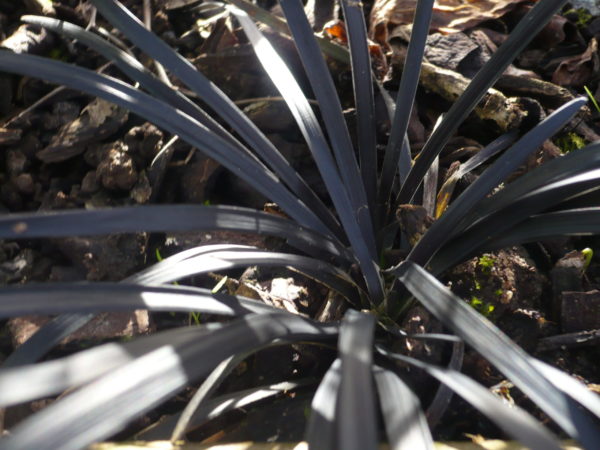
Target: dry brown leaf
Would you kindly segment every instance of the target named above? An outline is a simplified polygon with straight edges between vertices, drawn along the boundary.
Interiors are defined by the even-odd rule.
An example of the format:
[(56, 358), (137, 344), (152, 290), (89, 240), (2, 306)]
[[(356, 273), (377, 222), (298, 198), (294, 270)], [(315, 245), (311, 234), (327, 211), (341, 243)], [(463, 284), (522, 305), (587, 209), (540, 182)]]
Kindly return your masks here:
[[(501, 17), (524, 0), (435, 0), (431, 29), (447, 33), (458, 32), (474, 26), (484, 21)], [(413, 22), (416, 0), (375, 0), (370, 16), (370, 37), (383, 44), (387, 41), (387, 27), (395, 25), (409, 24)]]
[(556, 69), (552, 77), (552, 82), (561, 86), (571, 86), (580, 87), (589, 82), (593, 74), (597, 73), (600, 67), (600, 60), (598, 56), (598, 44), (595, 38), (592, 38), (587, 48), (582, 54), (571, 57), (562, 61)]

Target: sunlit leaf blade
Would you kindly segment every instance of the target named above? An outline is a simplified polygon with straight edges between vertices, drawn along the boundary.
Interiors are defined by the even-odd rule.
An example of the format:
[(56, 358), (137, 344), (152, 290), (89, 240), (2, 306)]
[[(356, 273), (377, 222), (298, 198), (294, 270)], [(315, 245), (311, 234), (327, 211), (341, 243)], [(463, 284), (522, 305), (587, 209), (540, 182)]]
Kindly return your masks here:
[(341, 231), (334, 217), (308, 186), (298, 175), (274, 146), (250, 119), (215, 85), (202, 74), (187, 60), (172, 49), (163, 41), (151, 32), (132, 14), (118, 2), (114, 0), (91, 1), (103, 16), (130, 39), (133, 43), (175, 75), (193, 91), (230, 125), (259, 156), (270, 165), (276, 168), (276, 172), (282, 174), (282, 180), (291, 185), (293, 190), (335, 234)]
[(194, 311), (231, 316), (247, 314), (251, 312), (272, 312), (273, 308), (258, 301), (221, 294), (213, 294), (207, 289), (184, 286), (145, 286), (133, 284), (106, 282), (91, 282), (89, 283), (45, 283), (6, 287), (0, 290), (0, 317), (13, 317), (30, 314), (55, 314), (75, 312), (128, 311), (139, 309), (147, 309), (157, 311)]
[(314, 112), (293, 75), (265, 37), (258, 29), (252, 20), (242, 11), (233, 7), (229, 7), (242, 26), (258, 57), (273, 82), (285, 100), (308, 145), (314, 160), (335, 206), (349, 241), (355, 252), (358, 262), (363, 273), (372, 303), (379, 304), (383, 298), (383, 289), (382, 282), (374, 264), (376, 252), (373, 234), (368, 234), (367, 230), (360, 228), (358, 220), (358, 209), (354, 207), (342, 181), (337, 167)]
[(591, 144), (580, 151), (571, 153), (548, 162), (515, 180), (489, 198), (483, 200), (472, 213), (466, 215), (456, 229), (464, 230), (440, 250), (430, 263), (433, 274), (440, 273), (452, 265), (483, 249), (490, 250), (518, 243), (528, 242), (552, 236), (586, 234), (598, 233), (598, 229), (593, 223), (593, 214), (585, 213), (579, 226), (577, 222), (578, 213), (574, 213), (573, 222), (564, 215), (548, 216), (541, 214), (528, 218), (537, 212), (550, 209), (566, 210), (586, 208), (597, 204), (598, 194), (595, 189), (598, 184), (593, 178), (600, 165), (600, 144)]
[(405, 362), (421, 369), (431, 376), (450, 387), (454, 392), (463, 398), (511, 436), (524, 444), (529, 448), (550, 449), (558, 449), (562, 448), (553, 435), (526, 412), (517, 406), (509, 407), (491, 393), (484, 387), (460, 372), (436, 366), (405, 355), (390, 352), (382, 347), (377, 346), (377, 350), (384, 355)]
[(306, 439), (311, 449), (320, 450), (329, 450), (333, 448), (337, 448), (337, 428), (336, 407), (341, 381), (341, 361), (338, 357), (334, 362), (324, 376), (316, 392), (311, 405), (311, 412), (306, 429)]
[(585, 208), (541, 214), (530, 217), (514, 227), (508, 230), (502, 235), (485, 243), (485, 248), (496, 249), (520, 243), (532, 242), (553, 237), (564, 236), (575, 236), (600, 234), (600, 207)]
[(540, 371), (529, 362), (529, 356), (494, 325), (457, 297), (435, 278), (420, 267), (409, 260), (399, 266), (395, 274), (411, 293), (432, 313), (447, 326), (499, 369), (503, 373), (565, 431), (584, 445), (593, 447), (600, 437), (600, 428), (567, 396), (553, 386)]
[[(283, 35), (292, 37), (289, 28), (289, 24), (278, 15), (273, 14), (267, 10), (255, 5), (247, 0), (229, 0), (227, 1), (245, 12), (255, 20), (269, 26), (273, 30)], [(311, 34), (313, 34), (323, 52), (341, 62), (348, 64), (351, 60), (347, 49), (324, 37), (314, 34), (311, 28)]]
[(373, 227), (369, 213), (369, 209), (359, 207), (367, 204), (367, 198), (363, 184), (356, 181), (360, 179), (360, 172), (354, 155), (353, 146), (345, 120), (343, 116), (341, 104), (335, 88), (331, 74), (324, 60), (313, 32), (304, 12), (302, 3), (298, 0), (282, 0), (280, 4), (286, 16), (288, 24), (294, 38), (294, 43), (298, 50), (298, 54), (302, 62), (321, 112), (321, 116), (326, 128), (336, 162), (343, 182), (349, 194), (351, 200), (357, 212), (360, 225), (370, 240), (373, 236)]
[[(265, 386), (260, 386), (219, 396), (209, 400), (201, 405), (195, 412), (190, 421), (189, 428), (192, 429), (235, 409), (251, 407), (255, 403), (268, 399), (289, 391), (293, 392), (297, 388), (308, 384), (308, 380), (294, 380), (294, 382), (283, 382)], [(176, 414), (162, 420), (155, 426), (141, 432), (134, 436), (136, 440), (152, 441), (161, 440), (168, 440), (172, 428), (175, 422), (182, 415)]]
[(472, 171), (514, 143), (518, 136), (518, 132), (515, 129), (502, 135), (487, 145), (464, 163), (459, 170), (460, 177)]
[[(515, 239), (524, 237), (512, 231), (510, 227), (515, 227), (520, 230), (519, 223), (523, 221), (528, 222), (527, 217), (541, 210), (545, 210), (575, 195), (600, 189), (600, 167), (543, 186), (524, 196), (506, 208), (489, 215), (452, 240), (438, 254), (440, 258), (434, 257), (431, 264), (433, 273), (438, 273), (476, 253), (481, 249), (490, 247), (490, 241), (499, 240), (505, 242), (509, 240), (518, 243)], [(556, 230), (551, 222), (540, 224), (539, 235), (543, 236), (547, 227)], [(532, 240), (529, 238), (520, 242), (526, 242)]]
[(343, 9), (349, 48), (350, 49), (353, 85), (357, 120), (357, 129), (358, 149), (360, 161), (360, 169), (370, 208), (374, 208), (376, 203), (377, 175), (376, 127), (375, 120), (373, 82), (367, 34), (363, 8), (360, 2), (342, 0), (341, 5)]
[[(427, 422), (432, 430), (441, 419), (448, 407), (452, 398), (453, 392), (447, 385), (440, 383), (435, 396), (428, 408), (426, 412)], [(448, 369), (458, 371), (462, 368), (464, 353), (464, 343), (461, 341), (453, 343), (452, 354), (448, 365)]]
[(66, 358), (12, 368), (1, 368), (0, 373), (0, 407), (6, 407), (60, 393), (73, 387), (79, 386), (132, 360), (134, 356), (127, 352), (117, 344), (111, 343), (88, 350), (79, 352)]
[[(60, 393), (72, 388), (78, 387), (167, 343), (175, 342), (190, 333), (199, 333), (190, 328), (186, 331), (181, 328), (138, 338), (125, 344), (109, 343), (62, 358), (14, 368), (3, 368), (0, 372), (0, 406), (7, 406), (37, 399)], [(209, 333), (224, 326), (214, 323), (204, 327), (204, 332)]]
[(374, 316), (358, 312), (354, 310), (348, 310), (344, 317), (340, 330), (338, 346), (341, 362), (341, 379), (336, 407), (338, 442), (339, 448), (350, 450), (364, 450), (377, 448), (377, 427), (372, 372), (372, 353), (375, 322)]
[(320, 234), (281, 217), (246, 208), (224, 206), (171, 205), (146, 205), (142, 206), (91, 210), (73, 210), (38, 213), (20, 213), (0, 216), (0, 237), (6, 239), (27, 239), (43, 237), (82, 236), (115, 233), (140, 232), (172, 232), (210, 230), (234, 231), (276, 236), (287, 240), (289, 244), (313, 256), (327, 259), (327, 252), (339, 261), (352, 261), (351, 255), (338, 241), (327, 238)]
[[(3, 363), (3, 367), (34, 362), (46, 353), (64, 338), (84, 325), (94, 318), (96, 314), (90, 314), (64, 313), (44, 325), (36, 332), (22, 345), (17, 348)], [(166, 276), (166, 281), (161, 281), (160, 277), (155, 273), (165, 266), (160, 263), (135, 274), (122, 281), (122, 283), (151, 284), (156, 284), (169, 281), (170, 277)], [(190, 253), (190, 251), (183, 251), (165, 260), (167, 267), (171, 262), (184, 260)], [(103, 306), (99, 305), (97, 310), (101, 311)], [(264, 305), (253, 305), (260, 308)], [(172, 271), (166, 273), (170, 276)], [(154, 273), (154, 278), (150, 277)]]
[(179, 257), (166, 259), (146, 269), (135, 277), (135, 282), (143, 284), (164, 284), (199, 274), (227, 270), (235, 268), (255, 266), (262, 267), (288, 267), (306, 275), (318, 282), (338, 292), (355, 304), (359, 304), (360, 300), (356, 285), (347, 274), (333, 265), (318, 259), (286, 253), (263, 251), (257, 248), (248, 246), (206, 245), (187, 250), (184, 260)]
[(532, 357), (530, 361), (540, 372), (542, 372), (551, 383), (585, 407), (600, 419), (600, 396), (589, 389), (577, 379), (562, 371), (543, 362)]
[(442, 123), (434, 132), (427, 141), (400, 192), (398, 204), (406, 204), (410, 203), (422, 181), (427, 170), (434, 159), (442, 150), (448, 140), (483, 97), (512, 61), (530, 42), (546, 24), (555, 13), (565, 4), (567, 0), (547, 0), (538, 2), (520, 22), (505, 41), (476, 75), (463, 93), (446, 114)]
[[(410, 161), (410, 152), (404, 151), (402, 147), (408, 144), (406, 134), (417, 88), (428, 33), (432, 15), (434, 0), (419, 0), (416, 7), (408, 50), (397, 95), (395, 112), (385, 153), (379, 185), (379, 204), (386, 205), (391, 197), (392, 186), (396, 166), (400, 161), (401, 165), (400, 176), (402, 186), (411, 168)], [(408, 165), (406, 156), (408, 156)]]
[(242, 408), (246, 408), (257, 402), (279, 395), (286, 393), (293, 395), (295, 389), (307, 385), (311, 380), (302, 379), (304, 380), (295, 380), (292, 382), (283, 382), (265, 386), (261, 386), (255, 387), (227, 395), (220, 396), (209, 402), (198, 410), (191, 419), (190, 427), (197, 427), (208, 421), (220, 416), (231, 410)]
[(179, 416), (172, 432), (170, 440), (173, 442), (183, 439), (186, 431), (190, 426), (192, 418), (197, 412), (201, 404), (206, 401), (211, 394), (218, 388), (221, 383), (231, 372), (237, 366), (249, 355), (246, 354), (238, 354), (230, 357), (221, 362), (210, 374), (203, 382), (186, 405), (186, 406)]
[(582, 172), (600, 167), (600, 143), (594, 143), (587, 146), (580, 151), (572, 152), (547, 162), (513, 181), (491, 197), (482, 201), (478, 206), (476, 212), (465, 217), (461, 225), (461, 230), (472, 225), (493, 213), (511, 206), (515, 201), (544, 186), (569, 178)]
[(435, 217), (439, 218), (446, 209), (454, 190), (456, 183), (466, 174), (470, 172), (503, 150), (509, 145), (513, 143), (517, 137), (517, 132), (513, 131), (504, 134), (490, 143), (459, 167), (443, 184), (438, 193)]
[(404, 183), (412, 167), (412, 157), (410, 148), (410, 144), (406, 133), (401, 146), (398, 164), (398, 171), (400, 186)]
[(437, 187), (439, 172), (439, 157), (436, 157), (434, 161), (425, 175), (423, 187), (423, 200), (422, 204), (428, 215), (433, 217), (435, 213), (437, 193)]
[[(341, 254), (347, 255), (347, 250), (316, 233), (300, 227), (291, 221), (253, 210), (241, 208), (220, 206), (203, 207), (188, 205), (156, 205), (131, 208), (84, 211), (68, 211), (54, 212), (42, 215), (33, 213), (4, 216), (0, 220), (0, 236), (14, 238), (49, 237), (135, 231), (165, 231), (170, 230), (181, 231), (205, 229), (230, 230), (270, 234), (288, 238), (288, 243), (321, 258), (329, 259), (327, 248), (340, 256), (333, 257), (344, 265)], [(42, 327), (29, 341), (14, 352), (9, 358), (6, 364), (33, 362), (48, 351), (70, 333), (88, 322), (94, 315), (61, 317), (70, 323), (68, 327), (58, 327), (52, 322)], [(128, 281), (135, 283), (143, 283), (147, 272), (133, 275)], [(356, 293), (351, 289), (345, 292), (352, 298)], [(175, 260), (184, 256), (180, 254), (168, 260)]]
[(327, 235), (332, 234), (320, 219), (291, 193), (281, 183), (261, 162), (238, 149), (203, 126), (197, 121), (169, 105), (142, 92), (118, 80), (72, 65), (34, 56), (3, 51), (0, 55), (0, 70), (44, 79), (48, 81), (65, 85), (102, 98), (129, 110), (154, 123), (158, 126), (176, 135), (214, 159), (246, 181), (259, 192), (276, 202), (284, 211), (301, 223)]
[(525, 161), (529, 154), (538, 148), (543, 142), (566, 124), (587, 101), (583, 98), (578, 98), (564, 105), (555, 111), (533, 129), (524, 136), (508, 150), (459, 196), (439, 219), (430, 228), (412, 250), (408, 257), (411, 261), (425, 265), (445, 243), (454, 235), (461, 231), (458, 225), (465, 222), (465, 217), (474, 210), (477, 204)]
[(600, 190), (589, 190), (591, 191), (581, 193), (571, 197), (553, 206), (544, 212), (553, 212), (570, 210), (581, 209), (585, 208), (594, 207), (600, 204)]
[(381, 405), (385, 426), (391, 449), (399, 450), (406, 449), (433, 449), (433, 442), (429, 428), (418, 399), (412, 390), (393, 372), (374, 366), (374, 376)]
[(246, 317), (207, 334), (200, 326), (182, 331), (182, 338), (165, 344), (103, 376), (51, 405), (22, 422), (11, 430), (11, 436), (3, 440), (2, 444), (12, 449), (30, 449), (81, 448), (110, 436), (125, 426), (129, 421), (162, 402), (191, 382), (206, 374), (222, 360), (236, 353), (248, 351), (278, 339), (293, 341), (306, 339), (317, 340), (331, 339), (337, 332), (337, 327), (320, 324), (288, 314), (259, 314)]

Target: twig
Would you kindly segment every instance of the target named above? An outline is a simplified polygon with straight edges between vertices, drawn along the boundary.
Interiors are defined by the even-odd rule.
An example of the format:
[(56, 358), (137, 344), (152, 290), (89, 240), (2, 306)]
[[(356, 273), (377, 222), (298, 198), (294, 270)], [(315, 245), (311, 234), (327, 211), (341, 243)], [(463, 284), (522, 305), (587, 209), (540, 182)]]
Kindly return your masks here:
[(541, 339), (538, 341), (537, 351), (547, 351), (572, 347), (579, 347), (591, 345), (598, 345), (600, 342), (600, 329), (594, 329), (580, 332), (557, 335)]

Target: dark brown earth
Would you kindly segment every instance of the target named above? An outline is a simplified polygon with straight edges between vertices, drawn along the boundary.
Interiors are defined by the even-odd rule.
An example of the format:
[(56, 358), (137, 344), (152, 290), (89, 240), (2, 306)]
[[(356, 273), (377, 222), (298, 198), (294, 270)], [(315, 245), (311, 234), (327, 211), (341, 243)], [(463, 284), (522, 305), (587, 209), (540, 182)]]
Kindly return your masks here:
[[(166, 203), (227, 203), (262, 208), (267, 200), (186, 143), (178, 141), (153, 166), (151, 162), (172, 136), (110, 103), (33, 79), (0, 74), (0, 209), (3, 213)], [(598, 393), (600, 384), (600, 258), (600, 240), (593, 238), (563, 239), (505, 249), (472, 258), (446, 273), (443, 280), (473, 307), (493, 321), (529, 353), (572, 374)], [(572, 10), (555, 18), (542, 37), (533, 43), (498, 82), (496, 96), (468, 120), (441, 155), (440, 186), (455, 167), (510, 127), (524, 130), (569, 99), (584, 94), (584, 85), (599, 99), (599, 57), (600, 19)], [(182, 53), (238, 103), (319, 193), (324, 190), (297, 127), (242, 35), (229, 20), (193, 23), (202, 17), (183, 2), (154, 1), (152, 15), (152, 30)], [(228, 233), (163, 235), (141, 234), (10, 242), (0, 242), (0, 284), (37, 282), (120, 280), (156, 261), (157, 249), (162, 257), (200, 243), (243, 243), (276, 249), (278, 242)], [(445, 112), (457, 95), (448, 86), (460, 86), (486, 62), (530, 3), (525, 1), (496, 19), (485, 21), (456, 34), (433, 34), (427, 54), (428, 59), (409, 129), (413, 154), (421, 148), (440, 113)], [(227, 290), (261, 299), (283, 308), (315, 317), (340, 318), (341, 310), (323, 311), (327, 290), (293, 273), (281, 269), (230, 273)], [(35, 12), (37, 3), (0, 0), (0, 46), (11, 51), (49, 56), (98, 71), (106, 62), (80, 45), (35, 28), (19, 26), (19, 15)], [(257, 383), (259, 375), (276, 381), (302, 373), (318, 374), (328, 365), (332, 352), (300, 347), (265, 351), (245, 363), (227, 383), (226, 387), (241, 388)], [(302, 407), (310, 397), (301, 390), (294, 408), (266, 417), (237, 412), (188, 436), (198, 440), (225, 435), (231, 440), (265, 440), (272, 436), (260, 425), (289, 413), (288, 421), (274, 421), (280, 439), (301, 440)], [(83, 343), (120, 338), (188, 322), (188, 316), (140, 313), (104, 315), (67, 340), (51, 357), (62, 355)], [(589, 106), (554, 140), (548, 141), (516, 176), (577, 146), (600, 139), (600, 112)], [(406, 31), (401, 24), (388, 24), (389, 39), (372, 43), (375, 68), (388, 90), (396, 90), (406, 50)], [(456, 398), (435, 430), (435, 439), (463, 439), (466, 433), (495, 437), (499, 431)], [(485, 360), (467, 349), (462, 370), (509, 400), (531, 407), (528, 401), (502, 378)], [(0, 362), (48, 319), (37, 317), (0, 322)], [(90, 23), (90, 7), (78, 0), (54, 0), (52, 12), (56, 17), (85, 26)], [(354, 122), (350, 69), (337, 61), (329, 61), (349, 122)], [(444, 328), (423, 309), (415, 306), (401, 321), (408, 332), (441, 332)], [(447, 351), (410, 341), (403, 352), (442, 363), (448, 362)], [(300, 79), (304, 80), (291, 42), (278, 34), (274, 38)], [(186, 401), (193, 391), (192, 387), (170, 404), (139, 421), (130, 433)], [(433, 219), (418, 213), (408, 241), (424, 231)], [(34, 404), (7, 412), (6, 426), (41, 405)], [(506, 100), (511, 105), (508, 118), (499, 118), (489, 104)], [(478, 170), (459, 179), (452, 195), (456, 196), (478, 176)], [(424, 403), (431, 399), (431, 380), (419, 383), (415, 375), (415, 389), (423, 393)], [(188, 282), (212, 287), (220, 277), (199, 277)], [(321, 24), (337, 18), (329, 11), (316, 11)], [(123, 1), (140, 17), (142, 0)], [(389, 123), (383, 122), (379, 131), (379, 144), (385, 144)], [(581, 252), (585, 247), (596, 251), (588, 266)], [(112, 30), (100, 17), (96, 25)], [(120, 76), (111, 66), (104, 73)], [(237, 430), (233, 426), (241, 416), (244, 420)], [(264, 6), (273, 6), (271, 1), (259, 1)], [(151, 69), (151, 62), (139, 57)]]

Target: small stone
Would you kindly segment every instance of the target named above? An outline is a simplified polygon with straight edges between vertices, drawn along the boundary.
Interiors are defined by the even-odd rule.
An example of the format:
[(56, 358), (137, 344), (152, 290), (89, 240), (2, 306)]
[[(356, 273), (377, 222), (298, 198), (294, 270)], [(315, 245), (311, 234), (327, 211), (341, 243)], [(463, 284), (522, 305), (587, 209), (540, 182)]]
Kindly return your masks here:
[(84, 159), (86, 163), (93, 167), (97, 167), (101, 162), (107, 158), (110, 151), (114, 150), (128, 153), (129, 151), (128, 145), (125, 144), (121, 141), (112, 142), (100, 144), (92, 144), (88, 146), (86, 151), (84, 154)]
[(600, 328), (600, 291), (596, 290), (585, 292), (562, 292), (562, 302), (561, 321), (562, 331), (566, 333), (592, 330)]
[(23, 194), (30, 195), (34, 193), (35, 189), (34, 183), (31, 174), (27, 173), (22, 173), (15, 178), (14, 182), (18, 190)]
[(152, 189), (150, 185), (149, 181), (146, 175), (145, 171), (142, 171), (139, 176), (136, 184), (130, 192), (130, 196), (136, 203), (140, 204), (144, 204), (148, 202), (150, 198), (152, 193)]
[(133, 160), (127, 153), (112, 149), (107, 156), (98, 166), (96, 173), (97, 178), (105, 188), (113, 190), (130, 190), (135, 184), (138, 178), (138, 174), (134, 166)]
[(97, 192), (100, 188), (97, 177), (96, 171), (92, 170), (92, 171), (87, 172), (81, 182), (81, 188), (80, 192), (83, 194), (91, 194)]
[(20, 151), (8, 151), (6, 158), (7, 170), (10, 175), (17, 175), (23, 172), (28, 165), (28, 161), (25, 155)]
[(125, 136), (124, 141), (130, 150), (129, 152), (133, 154), (139, 155), (146, 160), (151, 161), (156, 155), (160, 149), (163, 143), (163, 132), (153, 125), (149, 123), (142, 124), (144, 125), (131, 128)]

